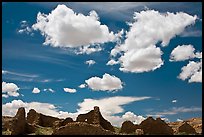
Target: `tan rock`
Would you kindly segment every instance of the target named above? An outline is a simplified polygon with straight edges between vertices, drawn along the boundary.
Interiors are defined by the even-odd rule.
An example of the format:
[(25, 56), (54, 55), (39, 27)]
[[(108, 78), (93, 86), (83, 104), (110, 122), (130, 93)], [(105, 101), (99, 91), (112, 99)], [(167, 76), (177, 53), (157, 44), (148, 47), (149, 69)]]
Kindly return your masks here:
[(53, 135), (114, 135), (115, 133), (108, 130), (106, 130), (99, 125), (97, 124), (89, 124), (85, 122), (73, 122), (69, 123), (64, 126), (58, 128), (54, 130)]
[(60, 121), (61, 119), (55, 117), (44, 115), (40, 113), (38, 113), (33, 109), (29, 110), (29, 111), (27, 115), (27, 122), (32, 125), (39, 125), (45, 127), (50, 127), (54, 126), (54, 122), (56, 121)]
[(178, 132), (184, 132), (188, 134), (196, 134), (196, 132), (194, 128), (186, 122), (185, 122), (178, 128)]
[(130, 121), (124, 121), (122, 124), (121, 128), (120, 133), (128, 133), (126, 134), (134, 133), (136, 129), (136, 126)]
[(148, 117), (146, 120), (142, 121), (140, 125), (141, 129), (143, 129), (144, 133), (144, 134), (155, 135), (173, 135), (173, 131), (171, 127), (162, 120), (160, 119), (162, 118), (157, 118), (155, 121), (152, 117)]
[(112, 126), (110, 122), (104, 119), (100, 112), (99, 107), (95, 106), (94, 109), (95, 110), (92, 110), (89, 112), (85, 114), (82, 114), (78, 115), (77, 119), (75, 120), (78, 122), (85, 122), (89, 124), (95, 124), (99, 125), (105, 129), (107, 130), (114, 131), (114, 127)]

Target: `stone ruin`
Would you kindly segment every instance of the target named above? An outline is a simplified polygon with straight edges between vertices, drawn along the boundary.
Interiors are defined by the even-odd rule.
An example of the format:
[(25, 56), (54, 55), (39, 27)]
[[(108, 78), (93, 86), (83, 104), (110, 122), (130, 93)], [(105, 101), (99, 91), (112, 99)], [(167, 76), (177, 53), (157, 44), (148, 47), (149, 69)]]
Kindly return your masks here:
[(26, 123), (25, 114), (25, 110), (22, 106), (21, 108), (19, 108), (16, 114), (13, 118), (11, 117), (4, 117), (4, 121), (2, 121), (2, 125), (4, 130), (5, 130), (9, 129), (11, 133), (11, 135), (19, 135), (24, 134), (26, 126), (25, 127)]
[(120, 133), (125, 133), (130, 134), (135, 132), (136, 128), (136, 126), (130, 121), (125, 121), (124, 123), (123, 121), (121, 128)]
[(27, 122), (32, 125), (37, 125), (45, 127), (52, 127), (54, 126), (54, 122), (62, 120), (60, 119), (55, 117), (49, 116), (44, 115), (40, 113), (37, 113), (34, 109), (30, 109), (27, 115)]
[(56, 129), (56, 131), (55, 129), (52, 135), (115, 135), (115, 133), (108, 130), (106, 130), (103, 128), (98, 124), (89, 124), (86, 122), (73, 122), (66, 124), (66, 125)]
[(100, 108), (96, 106), (95, 105), (94, 110), (92, 110), (89, 112), (85, 114), (82, 114), (78, 115), (77, 120), (76, 118), (76, 122), (85, 122), (89, 124), (94, 124), (99, 125), (104, 128), (104, 129), (109, 130), (114, 132), (114, 128), (109, 121), (105, 120), (101, 114), (99, 109)]
[(141, 122), (139, 126), (141, 127), (142, 130), (143, 128), (144, 134), (153, 135), (173, 135), (173, 129), (165, 123), (166, 122), (160, 119), (162, 118), (156, 118), (156, 119), (155, 121), (152, 117), (148, 117), (147, 119)]
[(112, 131), (114, 131), (114, 129), (110, 122), (109, 122), (103, 118), (100, 112), (98, 107), (94, 107), (94, 110), (92, 110), (88, 113), (86, 114), (82, 114), (78, 116), (76, 121), (73, 121), (71, 118), (61, 119), (49, 116), (44, 115), (40, 113), (38, 113), (33, 109), (29, 110), (27, 114), (27, 119), (25, 116), (25, 110), (23, 107), (18, 109), (17, 114), (13, 117), (3, 116), (2, 119), (2, 127), (3, 131), (9, 130), (11, 133), (11, 135), (23, 135), (32, 133), (36, 133), (35, 132), (39, 126), (44, 127), (52, 127), (53, 129), (53, 135), (79, 135), (77, 134), (86, 135), (111, 135), (116, 134)]
[[(123, 122), (120, 133), (115, 133), (114, 128), (109, 121), (105, 120), (102, 116), (100, 112), (99, 107), (94, 107), (94, 109), (87, 113), (78, 115), (78, 116), (75, 122), (71, 118), (61, 119), (41, 114), (32, 109), (27, 113), (27, 119), (25, 116), (25, 109), (21, 106), (14, 117), (2, 116), (2, 131), (10, 130), (11, 135), (22, 135), (31, 133), (35, 133), (36, 129), (40, 126), (45, 127), (53, 127), (53, 135), (114, 135), (122, 133), (140, 135), (173, 135), (173, 131), (171, 127), (166, 124), (160, 117), (155, 120), (151, 117), (149, 117), (138, 125), (133, 124), (131, 121), (127, 121)], [(178, 132), (184, 132), (188, 134), (197, 134), (194, 128), (185, 121), (183, 124), (178, 127)]]
[(74, 122), (73, 119), (68, 117), (69, 118), (63, 119), (65, 120), (56, 121), (53, 123), (53, 127), (54, 129), (59, 128), (59, 127), (64, 126), (71, 122)]
[(89, 112), (85, 114), (81, 114), (77, 117), (76, 121), (72, 122), (71, 121), (67, 119), (66, 122), (62, 123), (64, 122), (62, 120), (61, 125), (59, 122), (55, 125), (59, 125), (61, 126), (56, 127), (53, 132), (53, 135), (114, 135), (114, 128), (111, 124), (111, 123), (104, 119), (101, 114), (99, 109), (100, 108), (95, 106), (94, 109)]
[(25, 130), (26, 121), (25, 114), (25, 110), (22, 106), (21, 108), (19, 108), (14, 118), (13, 118), (11, 126), (12, 126), (11, 128), (11, 132), (12, 134), (10, 135), (14, 135), (23, 134)]
[(160, 119), (162, 118), (157, 118), (155, 121), (152, 117), (148, 117), (147, 119), (143, 121), (138, 125), (133, 124), (131, 121), (127, 121), (123, 122), (120, 133), (126, 133), (130, 134), (133, 133), (139, 135), (144, 135), (142, 134), (151, 135), (173, 135), (173, 131), (171, 127), (162, 120)]
[(182, 133), (183, 132), (187, 133), (188, 134), (196, 134), (196, 130), (190, 125), (186, 122), (185, 122), (178, 128), (178, 132)]

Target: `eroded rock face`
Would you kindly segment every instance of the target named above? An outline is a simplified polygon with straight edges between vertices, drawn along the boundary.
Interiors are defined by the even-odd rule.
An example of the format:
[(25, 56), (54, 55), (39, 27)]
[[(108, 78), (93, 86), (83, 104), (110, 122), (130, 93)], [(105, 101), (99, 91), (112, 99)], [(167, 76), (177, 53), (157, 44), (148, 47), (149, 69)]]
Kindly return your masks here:
[(38, 128), (34, 125), (32, 125), (28, 123), (26, 123), (25, 132), (25, 133), (30, 134), (31, 133), (35, 133), (37, 129)]
[(85, 122), (89, 124), (94, 124), (99, 125), (105, 129), (107, 130), (114, 131), (114, 127), (112, 126), (110, 122), (104, 119), (100, 112), (99, 107), (96, 107), (95, 105), (94, 110), (92, 110), (89, 112), (85, 114), (82, 114), (78, 115), (77, 119), (75, 120), (78, 122)]
[(188, 134), (196, 134), (196, 132), (194, 128), (186, 122), (185, 122), (178, 128), (178, 132), (184, 132)]
[(123, 133), (128, 133), (126, 134), (134, 133), (136, 129), (136, 126), (130, 121), (125, 121), (124, 123), (123, 121), (120, 132)]
[(144, 135), (144, 133), (143, 129), (136, 129), (135, 132), (136, 135)]
[(56, 121), (60, 121), (61, 119), (55, 117), (44, 115), (40, 113), (38, 113), (33, 109), (29, 110), (29, 111), (27, 115), (27, 122), (32, 125), (39, 125), (45, 127), (52, 127), (54, 122)]
[(159, 118), (158, 117), (155, 121), (152, 117), (148, 117), (146, 120), (142, 121), (140, 125), (141, 129), (143, 129), (144, 133), (144, 134), (155, 135), (173, 135), (173, 131), (171, 127), (162, 120)]
[(85, 122), (73, 122), (69, 123), (64, 126), (58, 128), (54, 130), (53, 135), (114, 135), (115, 133), (108, 130), (106, 130), (99, 125), (97, 124), (89, 124)]
[(22, 106), (21, 108), (19, 108), (15, 116), (9, 123), (10, 124), (9, 129), (11, 131), (11, 135), (21, 135), (25, 133), (26, 120), (25, 115), (25, 110)]
[(56, 121), (54, 122), (53, 127), (54, 128), (58, 128), (62, 126), (64, 126), (69, 123), (72, 122), (74, 122), (73, 119), (68, 117), (69, 118), (63, 119), (65, 120)]
[(13, 118), (13, 117), (6, 116), (2, 116), (2, 131), (6, 131), (6, 130), (11, 128), (11, 124), (10, 124)]

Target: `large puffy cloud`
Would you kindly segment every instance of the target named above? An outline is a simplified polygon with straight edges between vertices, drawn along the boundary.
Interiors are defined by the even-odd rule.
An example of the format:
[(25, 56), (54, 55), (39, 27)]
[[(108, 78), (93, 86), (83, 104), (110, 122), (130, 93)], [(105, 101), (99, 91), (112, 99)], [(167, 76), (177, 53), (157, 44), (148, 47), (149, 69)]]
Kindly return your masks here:
[(23, 107), (25, 108), (26, 114), (27, 114), (30, 109), (34, 109), (38, 112), (43, 114), (55, 117), (63, 118), (72, 117), (72, 118), (77, 116), (76, 114), (72, 113), (65, 112), (63, 111), (59, 111), (55, 105), (49, 103), (33, 102), (25, 102), (21, 100), (14, 100), (9, 103), (3, 104), (2, 107), (2, 115), (10, 116), (14, 116), (16, 113), (18, 109), (18, 108)]
[(127, 112), (121, 116), (118, 116), (115, 114), (124, 113), (125, 111), (122, 106), (133, 102), (140, 101), (152, 98), (150, 97), (145, 97), (147, 96), (141, 97), (137, 97), (119, 96), (114, 96), (116, 97), (111, 97), (99, 99), (84, 99), (84, 101), (78, 104), (79, 108), (77, 111), (79, 114), (84, 113), (86, 113), (93, 109), (94, 106), (98, 106), (99, 107), (101, 112), (105, 119), (106, 118), (108, 120), (115, 126), (121, 127), (122, 123), (126, 120), (129, 120), (135, 123), (136, 124), (138, 124), (145, 119), (143, 116), (137, 115), (132, 112)]
[(77, 112), (85, 113), (93, 109), (94, 106), (99, 106), (102, 114), (107, 115), (116, 114), (124, 112), (124, 108), (123, 110), (122, 105), (128, 104), (132, 102), (144, 100), (151, 98), (152, 97), (136, 97), (117, 96), (113, 97), (98, 99), (83, 99), (85, 100), (77, 105), (81, 108), (77, 110), (79, 111)]
[(132, 112), (129, 111), (127, 112), (123, 115), (122, 116), (123, 119), (126, 120), (132, 121), (134, 124), (139, 124), (144, 120), (146, 119), (144, 117), (139, 115), (139, 116), (136, 115)]
[(178, 78), (184, 80), (189, 79), (188, 81), (189, 83), (194, 82), (202, 82), (202, 60), (201, 58), (199, 62), (191, 61), (189, 61), (189, 62), (186, 66), (182, 67), (181, 71), (182, 70), (183, 71), (179, 74)]
[(138, 73), (152, 71), (156, 69), (161, 67), (164, 63), (161, 58), (162, 52), (160, 48), (156, 46), (160, 41), (162, 46), (167, 46), (171, 39), (177, 35), (181, 34), (187, 26), (195, 23), (197, 16), (192, 16), (182, 12), (172, 13), (168, 12), (164, 14), (157, 11), (151, 10), (145, 10), (147, 11), (135, 12), (134, 17), (134, 23), (129, 23), (130, 29), (126, 34), (126, 38), (123, 44), (121, 44), (112, 49), (111, 54), (114, 58), (119, 52), (122, 55), (118, 59), (121, 65), (120, 70), (126, 72), (131, 72)]
[[(91, 11), (87, 16), (80, 13), (76, 13), (71, 9), (70, 8), (65, 6), (66, 5), (58, 5), (52, 12), (48, 14), (44, 14), (39, 12), (37, 16), (37, 22), (32, 26), (34, 30), (40, 30), (42, 35), (45, 36), (45, 40), (44, 44), (47, 45), (49, 44), (54, 47), (77, 48), (81, 48), (80, 52), (84, 53), (91, 52), (93, 52), (95, 48), (90, 48), (92, 49), (90, 52), (90, 50), (89, 46), (92, 45), (101, 44), (106, 42), (115, 41), (115, 36), (112, 31), (111, 33), (109, 30), (107, 26), (106, 25), (102, 25), (99, 19), (98, 15), (95, 11)], [(82, 46), (86, 46), (83, 49)]]
[(102, 78), (96, 77), (92, 77), (87, 80), (85, 80), (85, 81), (89, 88), (90, 88), (95, 91), (100, 91), (98, 90), (105, 91), (116, 91), (123, 88), (122, 84), (123, 84), (121, 80), (117, 77), (113, 75), (112, 76), (109, 74), (105, 73)]
[(171, 53), (170, 57), (170, 61), (182, 61), (194, 58), (196, 57), (200, 58), (200, 54), (202, 53), (194, 53), (195, 49), (193, 46), (194, 45), (178, 45), (176, 48), (175, 47)]
[(4, 96), (3, 97), (7, 98), (8, 96), (12, 96), (17, 97), (21, 94), (18, 93), (19, 88), (20, 89), (16, 84), (12, 83), (10, 83), (2, 82), (2, 93), (6, 93), (2, 95)]

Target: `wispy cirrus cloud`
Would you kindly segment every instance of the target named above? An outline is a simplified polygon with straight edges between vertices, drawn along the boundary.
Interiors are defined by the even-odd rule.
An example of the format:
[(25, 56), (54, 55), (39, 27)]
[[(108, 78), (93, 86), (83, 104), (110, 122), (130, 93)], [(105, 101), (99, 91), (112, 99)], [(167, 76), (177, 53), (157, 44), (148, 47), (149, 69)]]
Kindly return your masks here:
[(150, 116), (160, 116), (158, 117), (169, 115), (174, 115), (182, 113), (198, 112), (200, 112), (202, 111), (202, 108), (200, 107), (172, 107), (172, 108), (159, 112), (154, 112), (148, 116), (152, 115)]
[(35, 74), (23, 73), (11, 71), (6, 70), (2, 70), (2, 75), (6, 75), (7, 76), (3, 77), (3, 79), (10, 80), (18, 81), (27, 82), (34, 82), (45, 83), (54, 82), (58, 82), (65, 81), (65, 79), (56, 79), (48, 78), (44, 78), (39, 74)]
[(2, 74), (9, 74), (23, 77), (34, 78), (39, 77), (39, 75), (35, 74), (29, 74), (16, 72), (6, 70), (2, 70)]

